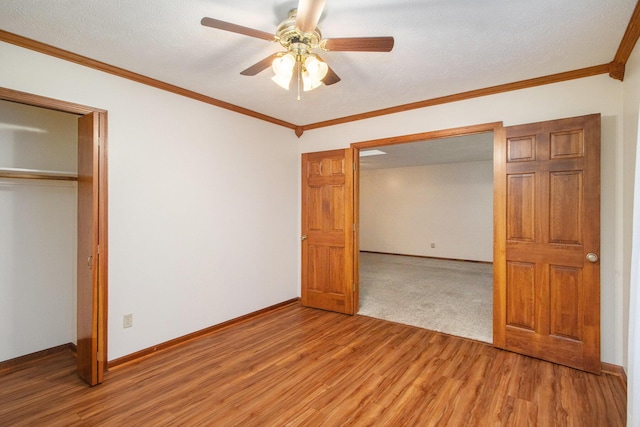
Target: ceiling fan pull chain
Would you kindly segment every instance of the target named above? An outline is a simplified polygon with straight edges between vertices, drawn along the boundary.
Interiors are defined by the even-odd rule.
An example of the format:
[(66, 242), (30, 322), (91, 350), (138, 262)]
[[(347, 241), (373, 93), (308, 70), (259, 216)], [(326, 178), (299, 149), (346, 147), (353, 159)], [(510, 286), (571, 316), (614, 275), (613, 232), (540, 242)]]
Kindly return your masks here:
[(297, 84), (297, 101), (301, 100), (300, 88), (301, 84), (301, 80), (302, 70), (301, 71), (302, 63), (299, 61), (297, 61), (296, 64)]

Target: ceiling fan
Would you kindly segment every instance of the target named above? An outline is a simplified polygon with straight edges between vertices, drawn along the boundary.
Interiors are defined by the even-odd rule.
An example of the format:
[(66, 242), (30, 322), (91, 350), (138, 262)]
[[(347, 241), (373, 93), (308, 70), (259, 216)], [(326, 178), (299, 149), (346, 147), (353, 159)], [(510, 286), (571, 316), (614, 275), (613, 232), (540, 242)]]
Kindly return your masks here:
[(280, 23), (274, 35), (266, 32), (207, 17), (201, 20), (201, 25), (266, 40), (272, 42), (278, 42), (286, 50), (271, 55), (244, 70), (240, 74), (247, 76), (254, 76), (271, 66), (275, 74), (271, 79), (285, 89), (289, 89), (294, 76), (297, 83), (299, 101), (301, 85), (304, 91), (313, 90), (322, 84), (331, 85), (340, 81), (340, 77), (330, 68), (320, 56), (312, 52), (316, 49), (331, 51), (390, 52), (394, 45), (394, 37), (361, 37), (339, 38), (323, 38), (317, 25), (324, 8), (325, 0), (299, 0), (297, 9), (292, 9), (286, 19)]

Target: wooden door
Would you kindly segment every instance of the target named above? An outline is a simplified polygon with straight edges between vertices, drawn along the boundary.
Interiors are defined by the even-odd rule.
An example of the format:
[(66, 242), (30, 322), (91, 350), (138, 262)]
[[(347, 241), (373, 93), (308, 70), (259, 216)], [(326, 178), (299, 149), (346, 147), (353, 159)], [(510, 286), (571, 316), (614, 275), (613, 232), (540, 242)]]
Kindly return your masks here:
[(302, 305), (348, 314), (354, 314), (357, 303), (357, 293), (355, 277), (355, 236), (356, 228), (354, 216), (354, 149), (346, 149), (332, 151), (302, 154)]
[(600, 373), (600, 272), (598, 259), (600, 247), (600, 114), (504, 128), (496, 133), (495, 163), (494, 324), (494, 345), (512, 351), (595, 373)]
[(103, 321), (102, 312), (104, 302), (99, 289), (99, 269), (101, 264), (99, 250), (99, 180), (100, 176), (99, 163), (100, 113), (92, 113), (80, 117), (78, 121), (78, 204), (77, 301), (78, 307), (77, 330), (77, 353), (78, 375), (92, 386), (102, 382), (104, 367), (104, 337), (98, 334), (106, 329), (99, 322)]
[(359, 149), (353, 149), (353, 169), (353, 202), (352, 202), (354, 230), (353, 239), (353, 292), (354, 296), (353, 307), (354, 309), (353, 314), (358, 313), (359, 309), (359, 304), (360, 288), (359, 284), (360, 270), (359, 255), (360, 251), (359, 242), (360, 236), (359, 232), (360, 218), (360, 211), (359, 207), (360, 199), (359, 195), (360, 183), (360, 168)]

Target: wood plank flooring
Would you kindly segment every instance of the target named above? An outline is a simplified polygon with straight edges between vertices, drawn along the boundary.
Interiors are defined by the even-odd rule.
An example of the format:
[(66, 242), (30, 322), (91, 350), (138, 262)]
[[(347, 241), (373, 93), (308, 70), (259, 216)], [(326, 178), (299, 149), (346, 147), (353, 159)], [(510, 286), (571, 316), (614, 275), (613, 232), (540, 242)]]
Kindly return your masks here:
[(370, 425), (385, 426), (625, 426), (626, 391), (620, 377), (605, 374), (599, 376), (496, 349), (486, 344), (363, 316), (349, 316), (305, 308), (296, 303), (138, 361), (111, 370), (101, 385), (89, 388), (76, 376), (73, 353), (62, 352), (0, 374), (0, 426), (175, 426), (321, 426)]

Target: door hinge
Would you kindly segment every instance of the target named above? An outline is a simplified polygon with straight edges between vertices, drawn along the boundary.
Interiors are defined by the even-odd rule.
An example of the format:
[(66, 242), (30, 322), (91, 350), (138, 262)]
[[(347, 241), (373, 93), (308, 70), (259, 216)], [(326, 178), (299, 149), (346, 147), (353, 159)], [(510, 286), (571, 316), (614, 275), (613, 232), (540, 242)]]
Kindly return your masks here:
[(356, 225), (357, 224), (353, 223), (353, 231), (355, 234), (356, 230)]
[(357, 169), (356, 162), (353, 162), (353, 171), (356, 171)]

